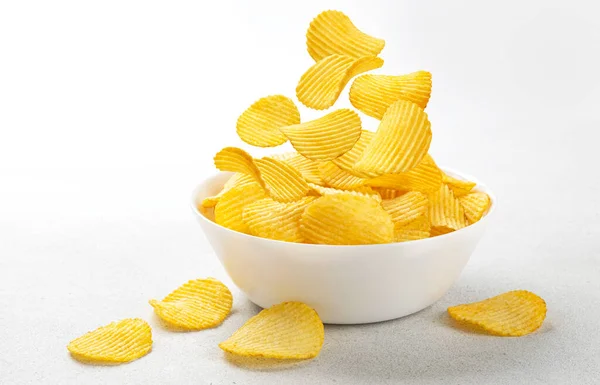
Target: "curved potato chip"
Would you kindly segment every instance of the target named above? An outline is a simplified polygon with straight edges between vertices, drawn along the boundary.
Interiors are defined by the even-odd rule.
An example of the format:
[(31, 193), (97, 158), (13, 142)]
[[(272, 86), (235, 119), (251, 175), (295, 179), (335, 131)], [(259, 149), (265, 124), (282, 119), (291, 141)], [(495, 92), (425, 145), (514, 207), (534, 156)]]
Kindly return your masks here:
[[(324, 182), (321, 177), (318, 169), (319, 163), (316, 161), (307, 158), (298, 153), (291, 153), (291, 154), (280, 160), (281, 160), (290, 165), (299, 171), (307, 182), (321, 185), (325, 183)], [(274, 159), (278, 158), (273, 157)]]
[(287, 163), (269, 157), (265, 157), (261, 159), (255, 159), (254, 161), (260, 172), (262, 178), (271, 197), (276, 200), (282, 202), (289, 202), (298, 200), (306, 195), (309, 190), (308, 185), (299, 171)]
[(395, 174), (387, 174), (365, 181), (368, 186), (406, 191), (413, 190), (427, 193), (438, 190), (442, 185), (442, 172), (428, 153), (417, 166), (408, 172)]
[(328, 10), (321, 13), (311, 22), (306, 35), (308, 52), (315, 62), (333, 54), (341, 54), (358, 58), (365, 56), (376, 56), (381, 52), (385, 45), (385, 41), (366, 34), (360, 31), (345, 14), (339, 11)]
[(490, 206), (491, 202), (490, 197), (486, 193), (482, 192), (473, 192), (466, 195), (462, 196), (458, 198), (464, 210), (465, 215), (468, 220), (471, 224), (479, 221), (483, 216)]
[(442, 179), (443, 183), (447, 184), (454, 193), (456, 197), (460, 197), (469, 193), (476, 185), (476, 183), (464, 180), (458, 179), (446, 174), (447, 173), (442, 173)]
[(242, 149), (234, 147), (226, 147), (217, 153), (214, 158), (214, 163), (217, 169), (221, 171), (228, 171), (251, 175), (260, 185), (264, 187), (264, 183), (261, 177), (260, 172), (254, 162), (252, 156)]
[(360, 156), (376, 134), (374, 133), (363, 129), (360, 138), (350, 150), (339, 157), (331, 160), (333, 163), (341, 169), (349, 173), (358, 177), (367, 178), (370, 176), (358, 172), (353, 168)]
[(430, 237), (430, 233), (427, 231), (421, 230), (407, 229), (401, 228), (394, 232), (394, 242), (405, 242), (415, 240), (425, 239)]
[(261, 199), (245, 207), (243, 214), (243, 219), (250, 229), (250, 233), (256, 236), (283, 241), (301, 243), (303, 240), (299, 230), (300, 224), (300, 218), (307, 205), (318, 198), (312, 196), (302, 198), (298, 201), (286, 203), (276, 201), (270, 198)]
[(404, 190), (400, 190), (391, 188), (379, 187), (373, 187), (374, 192), (375, 191), (381, 196), (382, 200), (386, 200), (393, 199), (402, 195), (406, 193), (408, 191)]
[(368, 173), (373, 176), (388, 174), (395, 174), (409, 171), (418, 165), (427, 154), (432, 136), (430, 124), (426, 113), (420, 106), (408, 101), (400, 100), (392, 104), (385, 113), (373, 138), (360, 157), (354, 168), (358, 172)]
[(316, 357), (321, 350), (324, 340), (324, 326), (317, 313), (311, 307), (299, 302), (285, 302), (263, 310), (249, 320), (229, 338), (225, 341), (219, 344), (220, 348), (227, 352), (243, 356), (263, 357), (278, 359), (308, 359)]
[(430, 232), (430, 236), (433, 237), (447, 234), (456, 231), (453, 229), (448, 227), (442, 226), (432, 226)]
[(350, 101), (354, 107), (367, 115), (381, 120), (386, 111), (391, 104), (399, 100), (406, 100), (412, 102), (425, 109), (428, 103), (431, 93), (432, 82), (430, 73), (426, 71), (418, 71), (406, 75), (396, 76), (367, 74), (359, 77), (355, 80), (351, 86), (349, 95)]
[(296, 106), (292, 100), (282, 95), (272, 95), (260, 99), (246, 109), (238, 119), (236, 125), (236, 130), (239, 137), (245, 142), (252, 145), (260, 147), (272, 147), (280, 145), (286, 142), (287, 138), (279, 131), (279, 128), (286, 126), (300, 123), (300, 114)]
[(230, 291), (224, 284), (213, 278), (190, 280), (172, 292), (161, 301), (155, 300), (148, 301), (158, 316), (169, 325), (178, 328), (186, 330), (198, 330), (215, 327), (222, 323), (231, 310), (233, 299)]
[(546, 316), (547, 309), (545, 301), (533, 293), (523, 290), (517, 290), (504, 293), (499, 295), (479, 302), (449, 307), (448, 312), (453, 319), (473, 326), (494, 335), (503, 336), (522, 336), (533, 332), (541, 326)]
[(243, 186), (251, 184), (257, 184), (257, 183), (253, 176), (245, 174), (239, 173), (234, 173), (228, 180), (224, 185), (222, 190), (216, 195), (202, 199), (201, 206), (205, 208), (210, 208), (216, 206), (221, 196), (232, 188), (236, 186)]
[(152, 346), (152, 332), (150, 327), (144, 320), (138, 319), (125, 319), (120, 321), (110, 323), (73, 340), (68, 344), (67, 348), (74, 358), (83, 361), (88, 361), (101, 363), (106, 362), (120, 363), (132, 361), (146, 355), (150, 350)]
[(345, 194), (324, 195), (316, 200), (307, 207), (302, 216), (300, 226), (300, 230), (306, 242), (318, 244), (341, 245), (351, 245), (388, 243), (393, 240), (394, 225), (389, 215), (381, 206), (378, 200), (368, 197)]
[(354, 189), (340, 189), (329, 187), (325, 187), (309, 183), (309, 187), (317, 192), (320, 196), (324, 195), (341, 194), (350, 194), (352, 195), (369, 197), (379, 201), (381, 201), (381, 196), (371, 188), (367, 186), (361, 186)]
[(322, 162), (319, 166), (320, 175), (323, 181), (328, 185), (332, 187), (345, 190), (358, 188), (366, 184), (367, 180), (353, 175), (339, 168), (332, 162)]
[(436, 192), (429, 195), (429, 210), (430, 220), (432, 227), (444, 227), (455, 230), (456, 230), (466, 227), (465, 215), (463, 207), (450, 188), (444, 183), (441, 188)]
[(334, 105), (345, 86), (353, 77), (361, 73), (379, 68), (383, 65), (383, 61), (380, 57), (372, 56), (356, 58), (340, 55), (331, 55), (320, 60), (308, 69), (301, 77), (296, 88), (296, 95), (299, 101), (307, 107), (319, 110), (324, 110)]
[(238, 232), (249, 234), (249, 228), (243, 220), (243, 209), (249, 204), (260, 199), (266, 198), (267, 194), (263, 188), (257, 184), (251, 184), (244, 186), (237, 186), (232, 188), (221, 196), (220, 200), (215, 207), (215, 222), (222, 226)]
[(288, 138), (295, 149), (301, 154), (307, 158), (321, 161), (330, 160), (338, 157), (349, 151), (359, 139), (361, 135), (361, 120), (357, 113), (348, 109), (339, 109), (328, 114), (318, 119), (296, 125), (288, 126), (280, 129)]
[(395, 225), (402, 227), (419, 218), (420, 217), (427, 217), (428, 205), (429, 204), (427, 196), (421, 192), (411, 191), (399, 197), (382, 201), (382, 207), (390, 216)]

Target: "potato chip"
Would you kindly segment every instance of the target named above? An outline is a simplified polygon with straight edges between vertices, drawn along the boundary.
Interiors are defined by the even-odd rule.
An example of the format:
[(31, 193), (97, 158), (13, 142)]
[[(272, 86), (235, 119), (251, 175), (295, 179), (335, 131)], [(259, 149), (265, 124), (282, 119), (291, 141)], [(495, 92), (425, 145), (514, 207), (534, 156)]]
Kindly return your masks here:
[(452, 232), (456, 230), (453, 229), (448, 227), (442, 226), (432, 226), (430, 232), (430, 236), (433, 237), (447, 234)]
[(395, 225), (402, 227), (419, 218), (420, 217), (427, 217), (428, 205), (429, 204), (427, 196), (421, 192), (411, 191), (399, 197), (389, 200), (384, 200), (382, 203), (382, 207), (390, 216)]
[(328, 10), (321, 13), (311, 22), (306, 35), (308, 52), (315, 62), (333, 54), (341, 54), (357, 58), (368, 56), (376, 56), (381, 52), (385, 45), (385, 41), (366, 34), (360, 31), (345, 14), (339, 11)]
[(353, 175), (339, 168), (332, 162), (322, 162), (319, 166), (319, 170), (322, 180), (328, 185), (334, 188), (343, 189), (355, 189), (366, 184), (367, 180)]
[(268, 197), (266, 192), (259, 184), (252, 184), (244, 186), (237, 186), (232, 188), (221, 196), (220, 200), (215, 207), (215, 222), (222, 226), (238, 232), (249, 234), (249, 228), (243, 220), (243, 209), (249, 204), (253, 202)]
[(416, 240), (425, 239), (430, 237), (430, 233), (428, 231), (411, 229), (400, 228), (394, 231), (394, 242), (404, 242)]
[(349, 151), (359, 139), (361, 135), (361, 121), (357, 113), (348, 109), (339, 109), (328, 114), (318, 119), (300, 124), (284, 127), (281, 130), (288, 138), (295, 149), (301, 154), (307, 158), (321, 161), (330, 160), (338, 157)]
[(399, 100), (406, 100), (412, 102), (425, 109), (428, 103), (431, 93), (432, 82), (430, 73), (426, 71), (419, 71), (410, 74), (398, 76), (378, 75), (369, 74), (358, 77), (351, 86), (349, 95), (350, 101), (354, 107), (367, 115), (381, 120), (386, 111), (391, 104)]
[(260, 185), (264, 187), (264, 183), (261, 177), (259, 169), (257, 168), (251, 155), (239, 148), (233, 147), (226, 147), (216, 154), (214, 158), (214, 163), (217, 169), (221, 171), (228, 171), (251, 175)]
[(198, 279), (189, 281), (172, 292), (161, 301), (155, 300), (148, 301), (157, 315), (170, 326), (181, 329), (188, 330), (199, 330), (218, 326), (227, 316), (231, 310), (233, 299), (230, 291), (224, 284), (214, 278)]
[(73, 340), (68, 344), (67, 348), (74, 358), (86, 362), (111, 363), (120, 363), (132, 361), (144, 356), (149, 352), (152, 346), (152, 332), (150, 327), (144, 320), (138, 319), (125, 319), (120, 321), (110, 323)]
[(385, 113), (374, 137), (362, 154), (354, 167), (356, 171), (370, 174), (374, 176), (386, 174), (395, 174), (409, 171), (418, 165), (427, 154), (432, 136), (430, 125), (427, 115), (421, 107), (409, 101), (400, 100), (392, 104)]
[(413, 220), (409, 222), (403, 221), (398, 221), (394, 223), (394, 242), (404, 242), (414, 240), (422, 239), (430, 237), (431, 227), (427, 213), (418, 216)]
[(298, 200), (306, 195), (309, 190), (308, 185), (299, 171), (285, 162), (267, 157), (260, 159), (255, 159), (254, 161), (260, 172), (270, 196), (274, 199), (281, 202), (289, 202)]
[(272, 147), (280, 145), (286, 142), (287, 138), (279, 131), (279, 128), (300, 123), (300, 114), (296, 106), (292, 100), (282, 95), (272, 95), (260, 99), (243, 112), (237, 121), (236, 128), (238, 136), (245, 142), (252, 145), (260, 147)]
[(428, 153), (419, 164), (414, 168), (406, 173), (390, 174), (386, 174), (366, 181), (365, 184), (373, 187), (393, 189), (404, 191), (408, 191), (413, 190), (427, 193), (439, 190), (442, 184), (442, 172)]
[(430, 220), (432, 227), (444, 227), (455, 230), (456, 230), (466, 227), (465, 215), (463, 207), (450, 188), (444, 183), (441, 188), (436, 192), (429, 195), (429, 210)]
[(375, 133), (366, 130), (362, 130), (360, 138), (350, 150), (341, 156), (337, 158), (330, 160), (338, 167), (346, 172), (359, 177), (368, 178), (370, 175), (365, 175), (358, 172), (354, 169), (354, 166), (365, 149), (374, 137)]
[(389, 188), (381, 187), (373, 187), (373, 190), (377, 192), (383, 200), (386, 200), (393, 199), (406, 193), (408, 191), (404, 190), (401, 190)]
[[(321, 185), (325, 184), (321, 177), (318, 167), (319, 166), (319, 162), (309, 159), (305, 157), (298, 153), (293, 152), (285, 158), (281, 160), (290, 165), (299, 171), (307, 182)], [(273, 157), (274, 159), (278, 158)]]
[(296, 95), (299, 101), (307, 107), (319, 110), (324, 110), (334, 105), (345, 86), (353, 77), (361, 73), (380, 68), (383, 64), (383, 60), (375, 56), (371, 56), (356, 58), (340, 55), (331, 55), (320, 60), (312, 66), (302, 75), (296, 88)]
[(224, 185), (221, 191), (216, 195), (205, 198), (200, 205), (205, 208), (210, 208), (216, 206), (221, 196), (232, 188), (236, 186), (244, 186), (250, 184), (257, 184), (256, 180), (250, 175), (239, 173), (234, 173), (228, 180)]
[(302, 198), (298, 201), (286, 203), (276, 201), (270, 198), (261, 199), (245, 207), (243, 214), (243, 220), (248, 225), (251, 234), (260, 237), (290, 242), (302, 242), (303, 240), (299, 230), (300, 224), (300, 218), (307, 205), (318, 198), (312, 196)]
[(346, 190), (322, 186), (309, 183), (309, 187), (314, 190), (318, 192), (319, 195), (344, 194), (349, 194), (353, 195), (369, 197), (379, 201), (381, 201), (381, 196), (375, 191), (371, 188), (367, 186), (360, 186), (355, 189), (346, 189)]
[(394, 226), (389, 214), (382, 208), (378, 200), (368, 197), (345, 194), (333, 194), (323, 196), (316, 200), (307, 207), (301, 218), (300, 230), (306, 242), (318, 244), (343, 245), (375, 244), (391, 242), (393, 238)]
[(462, 196), (458, 198), (464, 210), (465, 215), (468, 220), (471, 224), (479, 221), (483, 216), (490, 206), (491, 202), (490, 197), (486, 193), (482, 192), (473, 192), (466, 195)]
[(443, 183), (447, 184), (454, 193), (456, 197), (460, 197), (469, 193), (476, 185), (476, 183), (455, 178), (445, 173), (442, 173), (442, 179)]
[(324, 326), (317, 313), (311, 307), (299, 302), (285, 302), (263, 310), (258, 314), (250, 319), (227, 340), (219, 344), (219, 347), (225, 351), (236, 355), (280, 359), (308, 359), (316, 357), (321, 350), (324, 340)]
[(479, 302), (449, 307), (448, 312), (451, 317), (460, 322), (473, 326), (477, 329), (497, 336), (522, 336), (531, 333), (540, 328), (546, 316), (547, 309), (545, 301), (535, 294), (524, 290), (517, 290), (504, 293), (499, 295)]

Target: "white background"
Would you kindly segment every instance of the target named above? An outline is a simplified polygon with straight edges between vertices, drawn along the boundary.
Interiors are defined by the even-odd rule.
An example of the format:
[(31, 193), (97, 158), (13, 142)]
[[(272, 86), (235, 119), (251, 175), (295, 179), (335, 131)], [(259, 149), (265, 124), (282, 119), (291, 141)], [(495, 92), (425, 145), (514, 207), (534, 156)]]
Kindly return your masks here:
[[(439, 384), (526, 383), (596, 383), (600, 375), (600, 194), (598, 144), (600, 92), (600, 38), (599, 7), (595, 1), (219, 1), (4, 1), (0, 2), (0, 384), (155, 384), (408, 383)], [(277, 92), (293, 96), (298, 77), (313, 63), (305, 49), (304, 33), (312, 17), (329, 8), (345, 11), (363, 31), (386, 39), (381, 73), (398, 74), (424, 69), (433, 72), (433, 94), (428, 109), (434, 134), (431, 152), (439, 163), (477, 176), (493, 189), (501, 202), (494, 223), (454, 288), (437, 305), (404, 319), (367, 326), (326, 327), (326, 344), (317, 360), (290, 367), (246, 368), (226, 359), (216, 345), (258, 310), (232, 287), (236, 310), (220, 328), (196, 333), (168, 333), (159, 327), (146, 300), (161, 297), (187, 279), (213, 275), (229, 283), (188, 208), (191, 189), (213, 171), (212, 155), (225, 145), (243, 146), (235, 135), (235, 118), (257, 98)], [(548, 319), (538, 333), (517, 339), (473, 335), (450, 327), (444, 312), (448, 305), (481, 299), (510, 289), (530, 289), (545, 298), (549, 306)], [(143, 317), (153, 325), (155, 345), (150, 355), (130, 364), (113, 367), (89, 367), (71, 360), (64, 346), (73, 338), (100, 325), (125, 317)], [(377, 122), (364, 117), (364, 127), (375, 130)], [(304, 120), (320, 114), (302, 109)], [(336, 106), (349, 106), (345, 92)]]

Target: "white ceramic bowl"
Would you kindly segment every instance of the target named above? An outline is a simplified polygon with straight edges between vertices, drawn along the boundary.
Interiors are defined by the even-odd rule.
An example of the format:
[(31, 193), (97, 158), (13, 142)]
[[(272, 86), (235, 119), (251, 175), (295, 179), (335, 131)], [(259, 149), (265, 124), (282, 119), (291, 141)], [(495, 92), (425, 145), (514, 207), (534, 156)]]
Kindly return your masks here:
[[(442, 297), (457, 279), (482, 236), (497, 202), (490, 190), (479, 182), (476, 189), (488, 193), (492, 200), (492, 207), (480, 221), (461, 230), (437, 237), (401, 243), (350, 246), (300, 244), (284, 242), (256, 237), (230, 230), (213, 222), (210, 217), (210, 210), (198, 209), (203, 198), (214, 195), (220, 190), (230, 173), (219, 173), (202, 182), (193, 194), (193, 209), (207, 238), (226, 271), (236, 285), (257, 305), (264, 308), (286, 301), (301, 301), (314, 308), (325, 323), (340, 324), (355, 324), (377, 322), (402, 317), (426, 308)], [(459, 178), (477, 181), (472, 177), (445, 169), (449, 174)]]

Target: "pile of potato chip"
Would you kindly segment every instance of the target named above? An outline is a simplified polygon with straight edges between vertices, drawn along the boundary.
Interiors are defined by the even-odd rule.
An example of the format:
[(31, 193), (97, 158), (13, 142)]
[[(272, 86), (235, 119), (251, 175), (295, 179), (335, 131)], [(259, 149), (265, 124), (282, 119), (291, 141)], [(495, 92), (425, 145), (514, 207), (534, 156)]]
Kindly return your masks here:
[(282, 95), (264, 96), (245, 110), (237, 120), (237, 133), (241, 140), (256, 147), (275, 147), (288, 142), (297, 151), (269, 157), (255, 158), (240, 148), (226, 147), (216, 154), (214, 162), (217, 169), (234, 173), (218, 195), (204, 199), (201, 205), (204, 210), (214, 209), (215, 222), (230, 229), (259, 237), (291, 242), (338, 245), (375, 244), (416, 240), (444, 234), (461, 229), (480, 220), (490, 207), (492, 201), (486, 193), (475, 190), (475, 183), (455, 178), (440, 169), (428, 152), (432, 138), (431, 125), (425, 110), (431, 94), (431, 73), (423, 71), (402, 75), (359, 74), (384, 66), (379, 55), (385, 45), (384, 41), (361, 32), (346, 15), (338, 11), (324, 11), (311, 22), (307, 32), (307, 50), (316, 63), (301, 76), (296, 89), (296, 98), (307, 107), (321, 111), (332, 107), (347, 84), (355, 77), (349, 92), (351, 104), (362, 113), (380, 120), (379, 127), (373, 132), (364, 128), (358, 113), (350, 109), (337, 109), (311, 121), (301, 121), (300, 112), (292, 99)]

